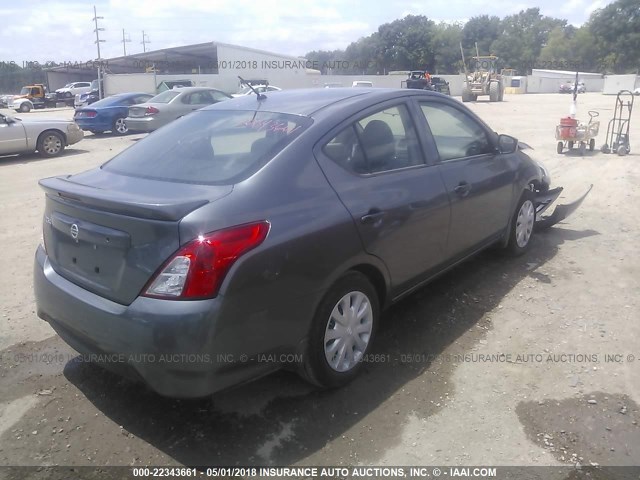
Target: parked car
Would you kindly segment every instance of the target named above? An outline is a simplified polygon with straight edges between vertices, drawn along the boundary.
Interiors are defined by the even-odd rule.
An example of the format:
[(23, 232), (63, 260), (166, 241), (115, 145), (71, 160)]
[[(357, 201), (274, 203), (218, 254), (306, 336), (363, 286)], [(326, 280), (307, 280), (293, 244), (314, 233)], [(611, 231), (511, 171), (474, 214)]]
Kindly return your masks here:
[(254, 91), (258, 93), (267, 93), (277, 91), (281, 91), (282, 89), (278, 87), (271, 85), (261, 84), (263, 85), (252, 85), (252, 88), (245, 86), (240, 89), (238, 93), (232, 94), (232, 97), (238, 97), (242, 96), (255, 94)]
[(62, 120), (27, 120), (0, 114), (0, 155), (23, 153), (28, 153), (36, 151), (43, 157), (53, 157), (62, 153), (65, 147), (79, 142), (83, 137), (83, 132), (74, 121)]
[[(561, 84), (559, 91), (561, 93), (573, 93), (574, 91), (575, 86), (575, 82), (570, 82), (565, 84)], [(586, 87), (584, 83), (585, 82), (578, 82), (577, 94), (578, 93), (585, 93), (586, 91)]]
[(69, 99), (76, 96), (76, 94), (87, 93), (91, 91), (91, 82), (72, 82), (57, 90), (55, 92), (59, 98)]
[(153, 97), (146, 102), (130, 107), (128, 115), (125, 121), (130, 131), (151, 132), (191, 112), (212, 104), (232, 98), (224, 92), (212, 88), (200, 87), (183, 87), (165, 91)]
[(74, 100), (74, 108), (81, 108), (94, 103), (100, 100), (100, 88), (98, 79), (91, 82), (91, 91), (87, 92), (76, 94)]
[(74, 115), (74, 119), (79, 126), (85, 131), (89, 131), (95, 134), (110, 131), (115, 135), (122, 135), (127, 134), (129, 130), (125, 120), (128, 114), (129, 107), (133, 105), (143, 103), (154, 96), (150, 94), (137, 92), (135, 93), (125, 93), (114, 95), (98, 101), (89, 106), (77, 109)]
[(399, 89), (303, 89), (271, 93), (265, 101), (249, 95), (204, 108), (139, 141), (98, 168), (79, 174), (41, 179), (40, 184), (46, 193), (43, 244), (37, 250), (34, 270), (37, 311), (73, 348), (111, 369), (141, 379), (159, 394), (175, 397), (200, 397), (282, 368), (296, 369), (313, 384), (331, 387), (349, 382), (360, 370), (373, 342), (382, 310), (471, 255), (495, 244), (519, 255), (529, 250), (537, 216), (562, 189), (548, 190), (549, 178), (544, 168), (529, 157), (515, 138), (496, 133), (458, 100), (430, 91)]
[(366, 88), (373, 87), (373, 83), (370, 81), (357, 80), (352, 82), (352, 87), (362, 87)]

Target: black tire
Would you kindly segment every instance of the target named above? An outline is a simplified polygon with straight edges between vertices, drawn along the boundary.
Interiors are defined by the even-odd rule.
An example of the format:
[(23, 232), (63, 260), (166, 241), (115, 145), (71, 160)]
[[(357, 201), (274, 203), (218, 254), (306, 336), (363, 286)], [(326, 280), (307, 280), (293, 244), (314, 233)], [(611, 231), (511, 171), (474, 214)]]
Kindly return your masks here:
[(129, 131), (125, 121), (125, 117), (117, 117), (113, 122), (112, 129), (112, 133), (115, 135), (125, 135), (130, 132)]
[(21, 113), (26, 113), (30, 112), (31, 108), (31, 106), (27, 103), (26, 102), (21, 104), (19, 110), (17, 110)]
[(625, 145), (621, 145), (617, 147), (616, 153), (620, 156), (624, 156), (628, 154), (629, 152), (626, 146)]
[(611, 150), (608, 144), (606, 144), (606, 143), (602, 145), (601, 150), (602, 153), (610, 153), (611, 151)]
[(500, 83), (495, 81), (490, 83), (489, 88), (489, 93), (490, 101), (492, 102), (496, 102), (500, 100)]
[(464, 87), (462, 93), (462, 102), (466, 102), (473, 101), (474, 99), (470, 89)]
[(589, 149), (590, 151), (594, 151), (595, 147), (595, 140), (593, 137), (589, 142)]
[(569, 150), (573, 149), (574, 145), (574, 141), (568, 141), (567, 143), (567, 147)]
[(67, 98), (72, 98), (73, 96), (71, 92), (65, 92), (64, 94), (64, 98), (69, 99)]
[[(380, 315), (379, 301), (377, 292), (367, 277), (358, 272), (348, 272), (331, 287), (319, 305), (310, 328), (308, 341), (300, 374), (309, 382), (324, 388), (333, 388), (341, 386), (353, 380), (359, 373), (363, 364), (362, 359), (370, 349), (374, 339)], [(340, 349), (341, 342), (339, 338), (327, 339), (327, 335), (338, 330), (339, 323), (332, 318), (334, 310), (338, 312), (344, 312), (340, 305), (355, 300), (365, 299), (360, 305), (366, 314), (362, 319), (353, 318), (345, 320), (355, 322), (348, 326), (348, 335), (355, 337), (354, 333), (351, 329), (358, 325), (362, 325), (364, 329), (358, 336), (364, 346), (357, 350), (358, 346), (349, 338), (341, 344), (345, 347)], [(333, 345), (336, 345), (334, 354), (336, 365), (332, 366), (327, 357), (333, 353), (329, 351)], [(348, 355), (341, 356), (340, 351), (349, 352)], [(341, 363), (335, 357), (344, 358)], [(364, 302), (368, 302), (368, 313)]]
[(46, 131), (39, 135), (37, 142), (37, 149), (39, 154), (44, 157), (54, 157), (60, 155), (63, 151), (65, 147), (65, 141), (63, 136), (61, 133), (54, 131)]
[(558, 154), (562, 154), (564, 145), (562, 141), (559, 141), (557, 144), (557, 152)]
[[(515, 209), (509, 228), (509, 240), (507, 246), (507, 250), (511, 255), (516, 256), (524, 254), (530, 247), (535, 225), (536, 218), (535, 207), (535, 196), (533, 192), (527, 189), (523, 193)], [(531, 211), (532, 208), (533, 217), (530, 217)]]
[(579, 144), (579, 152), (581, 156), (583, 156), (585, 155), (587, 146), (586, 143), (581, 141)]

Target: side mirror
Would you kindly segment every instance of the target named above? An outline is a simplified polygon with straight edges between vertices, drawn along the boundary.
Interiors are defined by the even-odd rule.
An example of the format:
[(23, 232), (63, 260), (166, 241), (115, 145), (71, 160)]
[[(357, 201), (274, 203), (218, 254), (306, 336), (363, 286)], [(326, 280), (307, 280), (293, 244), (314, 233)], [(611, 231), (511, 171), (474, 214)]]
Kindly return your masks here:
[(513, 153), (516, 151), (518, 144), (518, 140), (511, 136), (503, 134), (498, 135), (498, 149), (499, 153), (504, 154), (508, 154)]

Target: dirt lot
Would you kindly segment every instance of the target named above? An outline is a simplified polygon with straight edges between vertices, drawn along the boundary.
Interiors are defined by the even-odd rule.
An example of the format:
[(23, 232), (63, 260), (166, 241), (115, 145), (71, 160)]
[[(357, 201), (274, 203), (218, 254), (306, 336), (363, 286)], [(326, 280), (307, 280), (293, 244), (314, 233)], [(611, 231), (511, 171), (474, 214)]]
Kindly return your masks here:
[[(469, 106), (498, 131), (511, 134), (535, 147), (535, 156), (549, 168), (554, 185), (564, 185), (563, 201), (570, 201), (595, 184), (580, 210), (564, 223), (534, 238), (534, 246), (526, 256), (510, 260), (490, 251), (461, 266), (386, 312), (374, 351), (382, 362), (369, 365), (358, 381), (338, 391), (318, 392), (290, 373), (277, 374), (203, 401), (178, 401), (161, 398), (142, 387), (84, 363), (36, 316), (32, 290), (33, 255), (40, 238), (44, 193), (37, 187), (38, 178), (81, 171), (96, 166), (141, 137), (88, 136), (59, 158), (45, 160), (33, 155), (0, 158), (0, 238), (4, 254), (0, 263), (0, 465), (284, 465), (295, 464), (320, 465), (561, 465), (565, 464), (640, 465), (640, 261), (636, 242), (640, 237), (640, 153), (623, 157), (598, 153), (556, 155), (554, 129), (558, 119), (568, 113), (570, 96), (554, 95), (507, 96), (504, 103), (478, 102)], [(613, 113), (614, 98), (590, 92), (580, 96), (578, 117), (586, 119), (586, 109), (598, 110), (605, 124)], [(632, 147), (640, 152), (640, 112), (636, 108), (632, 125)], [(54, 112), (32, 112), (31, 117), (72, 117), (71, 109)], [(605, 140), (601, 130), (598, 146)]]

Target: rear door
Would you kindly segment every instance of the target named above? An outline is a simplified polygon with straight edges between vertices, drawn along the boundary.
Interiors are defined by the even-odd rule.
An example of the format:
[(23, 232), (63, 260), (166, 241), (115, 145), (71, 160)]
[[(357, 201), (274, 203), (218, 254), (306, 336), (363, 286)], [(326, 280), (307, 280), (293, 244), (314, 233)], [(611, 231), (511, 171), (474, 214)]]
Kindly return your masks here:
[(452, 257), (464, 254), (497, 237), (503, 232), (507, 225), (513, 200), (517, 164), (512, 156), (499, 154), (491, 137), (491, 132), (461, 106), (438, 99), (419, 101), (420, 108), (438, 152), (438, 166), (447, 189), (451, 203), (451, 219), (450, 236), (448, 240), (448, 255)]
[(394, 287), (402, 288), (410, 285), (444, 260), (445, 246), (449, 224), (449, 199), (437, 167), (426, 163), (422, 147), (417, 137), (410, 103), (393, 101), (371, 108), (330, 132), (316, 147), (314, 152), (326, 176), (352, 217), (367, 252), (382, 259), (389, 270)]

